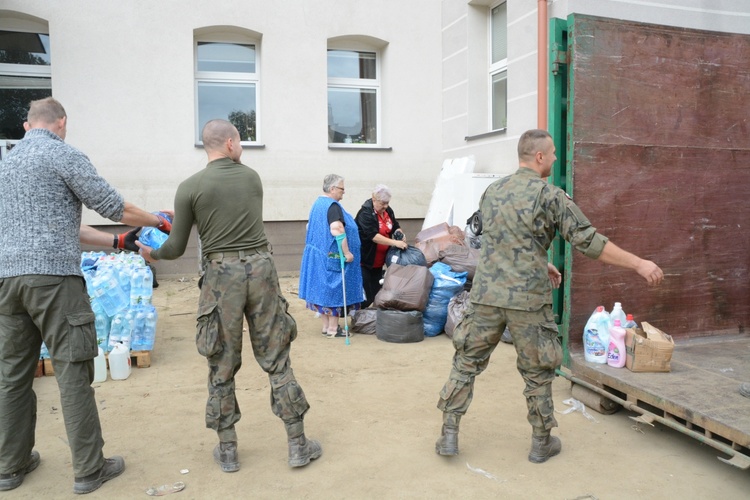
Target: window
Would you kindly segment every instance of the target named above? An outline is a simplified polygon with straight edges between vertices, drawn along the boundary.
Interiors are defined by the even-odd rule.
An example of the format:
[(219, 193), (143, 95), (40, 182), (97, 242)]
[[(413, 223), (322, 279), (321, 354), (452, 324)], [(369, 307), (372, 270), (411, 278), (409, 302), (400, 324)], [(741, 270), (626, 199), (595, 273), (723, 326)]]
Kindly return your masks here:
[(507, 6), (504, 2), (491, 8), (490, 13), (490, 58), (489, 71), (491, 111), (490, 116), (491, 121), (490, 125), (492, 130), (507, 128)]
[(196, 131), (197, 143), (202, 143), (200, 135), (204, 125), (212, 119), (225, 119), (234, 124), (240, 133), (240, 138), (243, 143), (256, 143), (259, 137), (258, 130), (258, 56), (255, 42), (238, 36), (225, 36), (224, 39), (197, 41), (195, 49), (196, 60), (195, 64), (197, 129)]
[(327, 58), (328, 76), (328, 141), (333, 144), (374, 145), (379, 144), (379, 125), (380, 93), (378, 59), (378, 52), (365, 50), (329, 49)]
[(24, 134), (23, 124), (27, 116), (29, 102), (51, 96), (51, 63), (49, 35), (43, 32), (46, 28), (39, 27), (39, 32), (4, 30), (6, 23), (0, 26), (0, 140), (15, 142), (23, 138)]

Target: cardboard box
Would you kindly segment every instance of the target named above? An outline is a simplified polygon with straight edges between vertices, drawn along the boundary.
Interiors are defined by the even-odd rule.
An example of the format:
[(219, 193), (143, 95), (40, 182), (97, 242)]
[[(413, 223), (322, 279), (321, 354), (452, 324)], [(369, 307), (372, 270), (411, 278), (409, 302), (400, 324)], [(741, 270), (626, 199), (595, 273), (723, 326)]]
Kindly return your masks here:
[(669, 372), (671, 359), (674, 348), (674, 343), (671, 336), (643, 321), (642, 328), (627, 328), (625, 341), (626, 351), (626, 367), (634, 372)]

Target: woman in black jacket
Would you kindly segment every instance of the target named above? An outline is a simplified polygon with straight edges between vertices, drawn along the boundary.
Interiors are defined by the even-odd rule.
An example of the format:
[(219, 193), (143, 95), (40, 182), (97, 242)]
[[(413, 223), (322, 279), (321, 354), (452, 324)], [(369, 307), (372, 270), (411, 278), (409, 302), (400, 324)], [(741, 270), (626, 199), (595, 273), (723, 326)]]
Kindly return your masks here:
[[(356, 222), (358, 227), (361, 244), (361, 265), (363, 286), (365, 291), (365, 300), (362, 304), (363, 308), (372, 304), (375, 296), (381, 287), (380, 281), (383, 277), (385, 259), (389, 247), (396, 247), (402, 250), (407, 248), (406, 238), (389, 204), (391, 197), (391, 192), (387, 186), (380, 184), (374, 187), (371, 198), (366, 200), (362, 205), (356, 216)], [(395, 239), (398, 232), (399, 239)]]

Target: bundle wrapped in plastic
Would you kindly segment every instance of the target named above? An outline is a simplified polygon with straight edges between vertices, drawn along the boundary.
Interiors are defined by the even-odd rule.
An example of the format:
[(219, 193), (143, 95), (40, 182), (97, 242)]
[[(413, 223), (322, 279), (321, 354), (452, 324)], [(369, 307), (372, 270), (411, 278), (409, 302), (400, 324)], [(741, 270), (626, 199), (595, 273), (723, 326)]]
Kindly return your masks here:
[(447, 311), (447, 318), (444, 330), (447, 336), (452, 338), (453, 332), (455, 328), (463, 318), (464, 314), (470, 303), (469, 296), (470, 298), (470, 292), (465, 289), (450, 299)]
[(434, 278), (427, 267), (416, 265), (403, 266), (393, 263), (387, 270), (382, 288), (377, 294), (373, 303), (377, 308), (403, 310), (401, 311), (417, 310), (422, 311), (425, 307), (433, 284)]
[(449, 302), (452, 297), (462, 291), (466, 280), (467, 272), (456, 273), (450, 270), (448, 265), (437, 261), (430, 269), (430, 271), (434, 277), (433, 285), (423, 315), (425, 336), (438, 336), (443, 330), (447, 320), (447, 311)]

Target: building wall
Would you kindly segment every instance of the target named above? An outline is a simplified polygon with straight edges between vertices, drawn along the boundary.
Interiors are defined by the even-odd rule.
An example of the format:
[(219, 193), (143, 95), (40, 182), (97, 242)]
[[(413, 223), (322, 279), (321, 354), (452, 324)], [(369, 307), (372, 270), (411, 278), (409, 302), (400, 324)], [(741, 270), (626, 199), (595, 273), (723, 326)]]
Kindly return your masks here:
[[(488, 51), (489, 9), (501, 2), (495, 0), (444, 0), (442, 12), (442, 37), (443, 159), (472, 156), (476, 159), (475, 172), (508, 175), (517, 169), (516, 145), (519, 137), (525, 130), (537, 127), (537, 0), (507, 0), (508, 22), (508, 111), (507, 130), (497, 133), (490, 133), (488, 113), (489, 103)], [(565, 19), (573, 13), (699, 29), (750, 34), (750, 1), (739, 0), (549, 0), (547, 16)]]
[[(243, 162), (259, 171), (265, 186), (264, 218), (268, 221), (306, 221), (311, 202), (319, 195), (324, 175), (334, 172), (347, 178), (346, 209), (355, 212), (376, 183), (385, 183), (394, 190), (394, 203), (401, 217), (422, 218), (442, 162), (440, 151), (440, 11), (431, 0), (356, 2), (338, 0), (207, 2), (200, 0), (125, 0), (116, 2), (36, 0), (2, 0), (0, 19), (15, 11), (48, 21), (51, 41), (53, 95), (63, 103), (69, 116), (68, 142), (85, 152), (104, 176), (133, 203), (149, 210), (171, 207), (177, 183), (205, 166), (205, 153), (195, 143), (194, 30), (202, 27), (232, 25), (260, 33), (259, 117), (263, 147), (244, 150)], [(384, 41), (381, 60), (382, 118), (382, 151), (328, 149), (326, 48), (329, 38), (359, 34)], [(85, 213), (84, 222), (92, 224), (108, 223), (91, 212)]]

